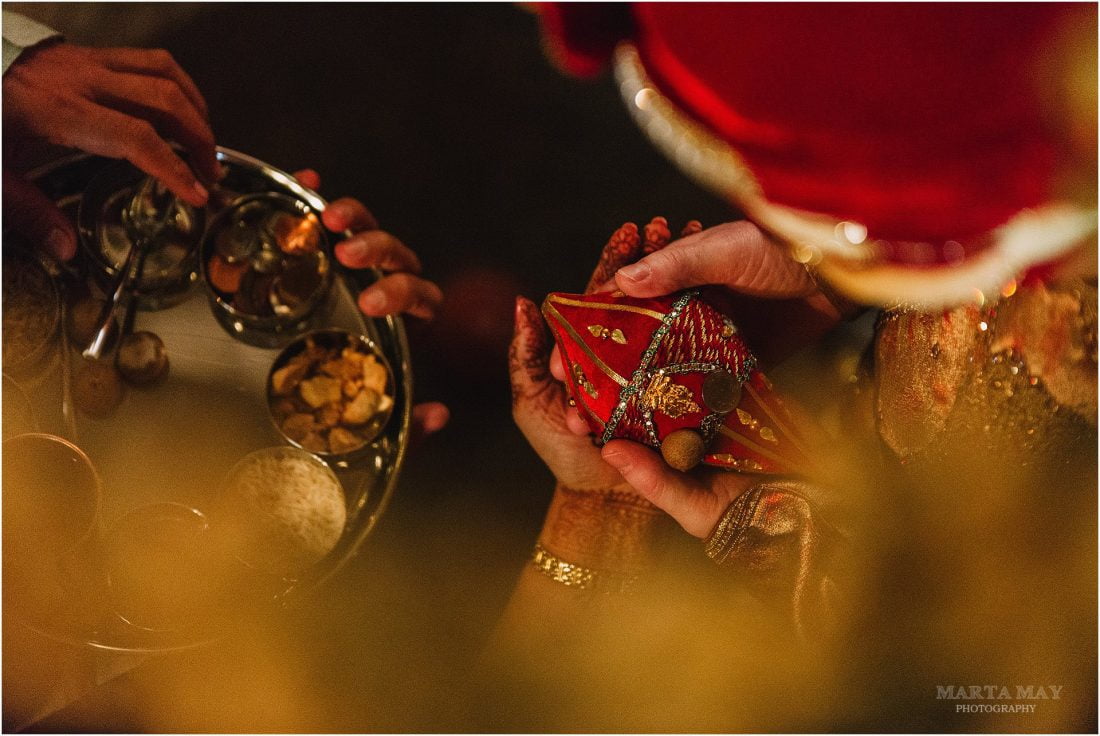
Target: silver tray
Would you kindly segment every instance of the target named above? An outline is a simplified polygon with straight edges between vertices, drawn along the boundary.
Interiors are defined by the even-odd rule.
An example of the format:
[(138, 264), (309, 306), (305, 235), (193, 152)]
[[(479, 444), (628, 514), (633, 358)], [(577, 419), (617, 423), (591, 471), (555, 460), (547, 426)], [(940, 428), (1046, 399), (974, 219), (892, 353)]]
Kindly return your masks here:
[[(135, 329), (151, 329), (163, 338), (172, 363), (167, 380), (153, 388), (131, 389), (119, 410), (108, 419), (97, 420), (78, 415), (75, 442), (91, 459), (104, 485), (99, 528), (105, 533), (125, 514), (144, 505), (169, 501), (200, 509), (235, 462), (252, 450), (285, 444), (268, 417), (265, 394), (266, 375), (279, 349), (254, 347), (233, 339), (216, 321), (201, 283), (195, 283), (184, 300), (166, 310), (137, 312)], [(337, 265), (337, 279), (313, 326), (340, 327), (365, 334), (381, 348), (391, 364), (397, 389), (392, 416), (369, 454), (352, 467), (332, 467), (343, 485), (347, 502), (347, 525), (334, 551), (295, 580), (287, 580), (244, 615), (222, 626), (170, 631), (150, 631), (131, 626), (108, 610), (88, 620), (22, 622), (38, 632), (55, 639), (101, 649), (121, 651), (163, 651), (198, 645), (228, 634), (252, 616), (298, 602), (332, 576), (353, 556), (378, 522), (394, 492), (408, 443), (412, 396), (412, 375), (403, 323), (399, 317), (365, 318), (356, 307), (355, 294), (381, 274), (375, 270), (350, 271)], [(268, 191), (290, 194), (321, 210), (327, 202), (284, 172), (254, 158), (220, 147), (216, 156), (229, 172), (222, 186), (239, 194)], [(74, 219), (82, 188), (110, 160), (77, 154), (42, 167), (31, 174), (40, 188)], [(37, 430), (63, 435), (59, 360), (32, 379), (18, 380), (26, 395), (31, 397)]]

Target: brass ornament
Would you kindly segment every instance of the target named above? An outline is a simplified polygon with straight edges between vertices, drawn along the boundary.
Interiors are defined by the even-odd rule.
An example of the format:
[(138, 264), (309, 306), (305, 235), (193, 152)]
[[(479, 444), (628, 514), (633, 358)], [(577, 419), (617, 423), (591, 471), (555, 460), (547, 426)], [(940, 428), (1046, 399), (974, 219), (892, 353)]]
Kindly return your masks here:
[(671, 467), (682, 472), (689, 471), (701, 462), (705, 454), (705, 444), (703, 438), (697, 431), (684, 428), (670, 433), (661, 443), (661, 453), (666, 463)]
[(728, 371), (719, 369), (712, 371), (706, 375), (702, 388), (702, 399), (707, 408), (716, 413), (725, 414), (737, 407), (741, 397), (741, 385)]
[(610, 339), (615, 343), (624, 345), (627, 344), (627, 340), (623, 332), (619, 328), (610, 329), (601, 325), (589, 325), (587, 329), (593, 336), (603, 339)]

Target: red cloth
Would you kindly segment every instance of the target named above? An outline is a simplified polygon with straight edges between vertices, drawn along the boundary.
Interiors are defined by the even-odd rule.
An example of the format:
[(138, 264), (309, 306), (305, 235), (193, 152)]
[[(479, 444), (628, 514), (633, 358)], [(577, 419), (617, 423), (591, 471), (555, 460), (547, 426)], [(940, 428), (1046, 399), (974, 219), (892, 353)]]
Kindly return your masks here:
[(654, 3), (633, 5), (630, 19), (584, 5), (544, 5), (544, 27), (578, 71), (593, 72), (619, 39), (633, 38), (650, 76), (664, 94), (727, 141), (744, 157), (772, 202), (867, 224), (872, 237), (902, 240), (962, 241), (993, 229), (1023, 209), (1049, 200), (1055, 176), (1065, 163), (1057, 137), (1048, 126), (1039, 94), (1052, 81), (1038, 77), (1036, 59), (1057, 23), (1073, 8), (1063, 4), (732, 4)]
[[(802, 445), (782, 405), (731, 320), (713, 304), (693, 291), (648, 299), (627, 297), (618, 292), (583, 295), (550, 293), (542, 310), (558, 345), (570, 392), (598, 442), (618, 438), (634, 440), (658, 449), (671, 433), (686, 429), (696, 431), (703, 437), (706, 450), (702, 460), (710, 465), (759, 472), (788, 473), (805, 466)], [(709, 403), (705, 383), (716, 372), (730, 391), (718, 395), (732, 398), (733, 405)]]

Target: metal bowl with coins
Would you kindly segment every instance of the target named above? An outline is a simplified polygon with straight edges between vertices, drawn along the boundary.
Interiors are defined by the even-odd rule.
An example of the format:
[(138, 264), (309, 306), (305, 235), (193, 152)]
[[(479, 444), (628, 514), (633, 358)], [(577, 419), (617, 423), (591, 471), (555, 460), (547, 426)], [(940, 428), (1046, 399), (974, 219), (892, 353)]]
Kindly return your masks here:
[(230, 334), (250, 344), (271, 347), (283, 344), (312, 326), (315, 309), (325, 298), (331, 275), (328, 240), (317, 212), (305, 201), (281, 194), (263, 193), (241, 197), (213, 219), (203, 240), (201, 249), (202, 273), (216, 319)]

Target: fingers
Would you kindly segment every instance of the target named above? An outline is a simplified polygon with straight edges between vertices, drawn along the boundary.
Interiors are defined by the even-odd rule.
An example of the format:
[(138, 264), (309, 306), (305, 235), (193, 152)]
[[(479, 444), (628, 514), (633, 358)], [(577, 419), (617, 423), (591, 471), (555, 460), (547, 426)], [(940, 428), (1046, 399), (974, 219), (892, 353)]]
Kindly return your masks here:
[[(564, 412), (566, 428), (575, 435), (590, 435), (592, 431), (583, 415), (583, 408), (573, 407)], [(562, 383), (567, 383), (567, 374), (562, 360), (560, 348), (555, 344), (551, 351), (549, 359), (549, 367), (552, 377)]]
[(550, 359), (550, 369), (553, 376), (557, 381), (565, 382), (567, 377), (566, 370), (562, 361), (560, 348), (555, 344), (552, 349)]
[(613, 440), (605, 445), (601, 452), (603, 459), (618, 470), (626, 482), (653, 504), (670, 515), (689, 533), (700, 538), (706, 536), (712, 529), (714, 497), (697, 485), (689, 475), (677, 472), (666, 465), (657, 453), (639, 444), (624, 440)]
[(679, 240), (618, 271), (614, 279), (621, 290), (632, 296), (647, 297), (669, 294), (682, 289), (709, 284), (723, 285), (733, 290), (750, 295), (783, 298), (804, 296), (814, 291), (815, 286), (803, 267), (789, 258), (783, 249), (752, 224), (742, 221), (712, 228)]
[(516, 298), (514, 321), (514, 334), (510, 346), (508, 363), (513, 402), (513, 411), (520, 407), (523, 401), (540, 393), (552, 380), (549, 368), (549, 352), (550, 336), (543, 322), (537, 306), (529, 300), (521, 296)]
[(191, 101), (175, 81), (138, 74), (107, 71), (95, 78), (93, 93), (95, 99), (109, 107), (150, 122), (166, 137), (178, 141), (189, 152), (189, 161), (197, 173), (207, 182), (215, 182), (220, 174), (216, 158), (214, 135), (204, 115)]
[(36, 187), (18, 175), (5, 170), (3, 174), (3, 211), (5, 226), (20, 234), (49, 256), (63, 261), (71, 259), (75, 255), (77, 244), (75, 231), (65, 215)]
[(585, 289), (585, 293), (591, 293), (595, 292), (612, 280), (617, 270), (626, 265), (635, 261), (641, 254), (641, 239), (637, 226), (633, 223), (625, 223), (615, 231), (603, 249), (596, 267)]
[(655, 217), (644, 227), (644, 235), (643, 254), (647, 255), (657, 251), (668, 245), (671, 240), (671, 232), (668, 226), (667, 218), (661, 217)]
[(124, 158), (146, 173), (159, 179), (176, 195), (193, 206), (204, 206), (208, 198), (208, 191), (195, 177), (194, 173), (159, 135), (148, 122), (105, 108), (89, 104), (81, 111), (87, 115), (87, 124), (75, 137), (72, 144), (86, 151), (114, 158)]
[(427, 437), (444, 428), (450, 419), (450, 411), (444, 404), (437, 402), (427, 402), (413, 406), (410, 430), (410, 444), (414, 446)]
[(315, 190), (319, 189), (321, 185), (321, 177), (317, 171), (310, 169), (302, 169), (293, 174), (294, 178), (301, 184), (307, 188)]
[(581, 415), (581, 408), (574, 408), (573, 410), (565, 412), (565, 420), (566, 428), (572, 433), (576, 435), (581, 436), (592, 434), (592, 429)]
[(421, 264), (415, 253), (394, 236), (382, 230), (369, 230), (358, 234), (338, 244), (335, 249), (336, 258), (346, 266), (353, 268), (377, 267), (389, 271), (405, 271), (417, 274), (421, 273)]
[(158, 76), (175, 82), (191, 103), (204, 118), (208, 117), (208, 107), (198, 88), (188, 74), (177, 64), (172, 56), (166, 51), (159, 49), (115, 48), (97, 50), (97, 54), (111, 70), (118, 72), (129, 72), (148, 75)]
[(378, 228), (378, 222), (371, 212), (360, 202), (352, 198), (341, 198), (329, 204), (322, 214), (322, 219), (326, 227), (333, 232), (373, 230)]
[(358, 304), (362, 312), (368, 316), (378, 317), (398, 313), (404, 313), (427, 319), (432, 319), (443, 301), (442, 291), (434, 283), (407, 273), (397, 273), (385, 276), (360, 293), (358, 300)]

